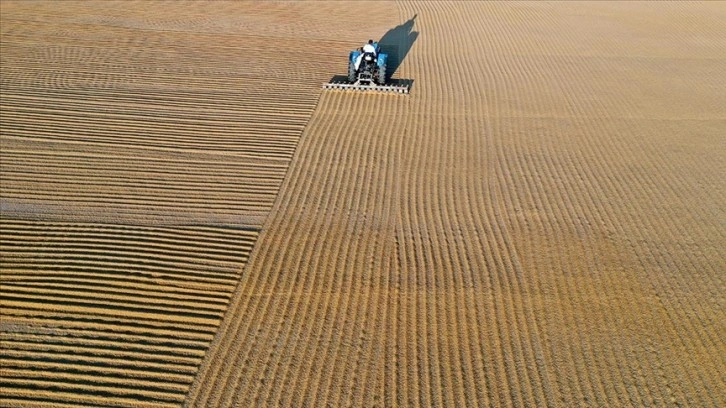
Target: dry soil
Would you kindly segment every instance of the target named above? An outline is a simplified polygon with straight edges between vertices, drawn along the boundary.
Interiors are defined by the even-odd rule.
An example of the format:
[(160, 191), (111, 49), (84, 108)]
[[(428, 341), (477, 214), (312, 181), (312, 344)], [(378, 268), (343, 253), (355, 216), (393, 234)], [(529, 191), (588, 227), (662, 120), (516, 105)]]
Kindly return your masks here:
[[(0, 404), (7, 406), (251, 407), (394, 406), (500, 407), (657, 406), (726, 407), (726, 2), (311, 2), (4, 1), (0, 3), (0, 256)], [(369, 38), (381, 39), (395, 66), (394, 79), (414, 80), (409, 96), (321, 90), (321, 83), (346, 72), (347, 52)]]

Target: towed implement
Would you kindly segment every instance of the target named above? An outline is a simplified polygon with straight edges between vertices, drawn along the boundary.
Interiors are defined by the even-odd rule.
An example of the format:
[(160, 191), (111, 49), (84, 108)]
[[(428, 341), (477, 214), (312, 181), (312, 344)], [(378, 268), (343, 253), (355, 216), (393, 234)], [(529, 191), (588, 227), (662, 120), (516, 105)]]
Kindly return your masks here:
[(323, 85), (323, 89), (346, 89), (370, 91), (389, 92), (404, 94), (409, 94), (409, 84), (397, 84), (391, 83), (387, 70), (388, 54), (381, 52), (380, 45), (374, 41), (363, 48), (351, 51), (349, 55), (348, 64), (348, 74), (346, 79), (339, 79), (335, 78), (329, 82)]

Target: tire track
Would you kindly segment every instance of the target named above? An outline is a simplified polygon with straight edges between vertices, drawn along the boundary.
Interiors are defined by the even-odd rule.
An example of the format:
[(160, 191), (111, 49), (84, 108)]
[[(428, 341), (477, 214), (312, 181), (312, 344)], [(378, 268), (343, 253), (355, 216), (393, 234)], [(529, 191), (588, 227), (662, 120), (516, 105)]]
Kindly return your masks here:
[[(272, 324), (230, 322), (233, 333), (246, 333), (230, 343), (221, 338), (219, 355), (244, 350), (243, 370), (215, 374), (227, 385), (238, 384), (225, 398), (189, 399), (188, 404), (332, 405), (355, 404), (357, 374), (378, 366), (361, 357), (357, 329), (369, 323), (364, 312), (376, 296), (352, 276), (369, 270), (360, 263), (377, 239), (393, 243), (381, 254), (396, 254), (375, 273), (400, 280), (400, 289), (386, 288), (392, 315), (388, 320), (389, 333), (377, 342), (388, 348), (382, 391), (386, 405), (545, 406), (675, 404), (686, 398), (708, 404), (691, 385), (712, 388), (697, 374), (684, 381), (663, 362), (666, 340), (651, 323), (666, 317), (648, 297), (656, 293), (638, 277), (645, 269), (639, 259), (657, 259), (656, 255), (634, 254), (638, 238), (624, 249), (613, 238), (644, 221), (632, 215), (652, 216), (644, 206), (632, 212), (620, 204), (637, 197), (636, 189), (659, 181), (611, 175), (619, 159), (645, 160), (644, 151), (632, 148), (633, 131), (624, 134), (613, 122), (650, 127), (663, 111), (616, 101), (642, 73), (635, 70), (626, 79), (610, 73), (624, 60), (637, 70), (652, 68), (635, 57), (644, 49), (635, 46), (620, 52), (597, 33), (615, 29), (615, 40), (622, 35), (619, 21), (603, 23), (596, 11), (581, 23), (568, 5), (528, 3), (455, 4), (426, 2), (401, 4), (402, 19), (418, 14), (417, 27), (428, 37), (399, 71), (417, 78), (415, 91), (405, 103), (348, 93), (325, 94), (306, 132), (266, 234), (261, 256), (251, 260), (251, 274), (265, 275), (265, 281), (249, 281), (244, 290), (245, 314)], [(388, 228), (366, 226), (347, 233), (362, 211), (374, 212), (391, 204)], [(368, 172), (374, 151), (397, 158), (377, 164), (395, 172)], [(381, 112), (398, 111), (395, 124), (370, 116), (372, 100)], [(255, 292), (271, 292), (285, 296), (254, 306)], [(705, 246), (717, 237), (699, 226), (694, 233)], [(379, 139), (371, 143), (357, 129), (366, 125), (376, 129)], [(375, 183), (391, 186), (395, 201), (372, 189)], [(564, 39), (552, 27), (573, 29), (582, 35)], [(663, 163), (657, 166), (665, 175), (679, 171)], [(215, 388), (209, 375), (200, 374), (208, 383), (195, 389)], [(682, 111), (679, 118), (698, 120), (691, 111)], [(704, 318), (700, 326), (712, 334), (714, 329)], [(478, 59), (476, 50), (483, 46), (489, 53)], [(723, 261), (718, 257), (701, 261), (708, 265)], [(623, 81), (611, 92), (603, 85)], [(629, 10), (607, 7), (616, 16)], [(714, 198), (700, 197), (713, 209)], [(637, 4), (638, 13), (653, 12)], [(522, 38), (521, 33), (545, 34)], [(601, 72), (605, 82), (593, 80)], [(695, 264), (682, 263), (690, 271)]]

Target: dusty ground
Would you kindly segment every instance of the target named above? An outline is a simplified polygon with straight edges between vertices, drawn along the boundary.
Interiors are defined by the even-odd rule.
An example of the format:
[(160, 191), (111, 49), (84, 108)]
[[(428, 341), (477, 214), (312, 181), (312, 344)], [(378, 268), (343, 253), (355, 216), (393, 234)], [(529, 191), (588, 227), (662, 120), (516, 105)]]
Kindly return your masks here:
[[(717, 2), (650, 3), (430, 2), (47, 2), (0, 2), (1, 247), (0, 403), (12, 406), (408, 406), (726, 406), (726, 137), (726, 4)], [(384, 48), (399, 61), (394, 77), (414, 80), (411, 96), (321, 92), (320, 83), (345, 71), (346, 52), (368, 38), (384, 38)]]

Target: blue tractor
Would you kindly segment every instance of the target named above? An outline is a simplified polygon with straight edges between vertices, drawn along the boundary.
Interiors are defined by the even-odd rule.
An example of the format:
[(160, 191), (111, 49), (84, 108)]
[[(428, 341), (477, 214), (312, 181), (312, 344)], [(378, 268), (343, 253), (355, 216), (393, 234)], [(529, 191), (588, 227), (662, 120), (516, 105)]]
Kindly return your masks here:
[(348, 62), (348, 73), (347, 77), (334, 76), (329, 82), (322, 85), (326, 89), (389, 92), (403, 94), (408, 94), (411, 86), (411, 81), (394, 80), (388, 77), (391, 73), (387, 71), (388, 54), (382, 53), (380, 45), (376, 42), (370, 41), (359, 49), (350, 52)]
[[(366, 85), (374, 83), (380, 85), (385, 85), (387, 80), (386, 75), (386, 65), (388, 58), (388, 54), (381, 53), (380, 45), (376, 42), (371, 43), (376, 50), (375, 54), (371, 52), (363, 52), (363, 48), (351, 51), (349, 57), (348, 82), (362, 84)], [(361, 58), (358, 68), (356, 70), (356, 62), (359, 57)]]

